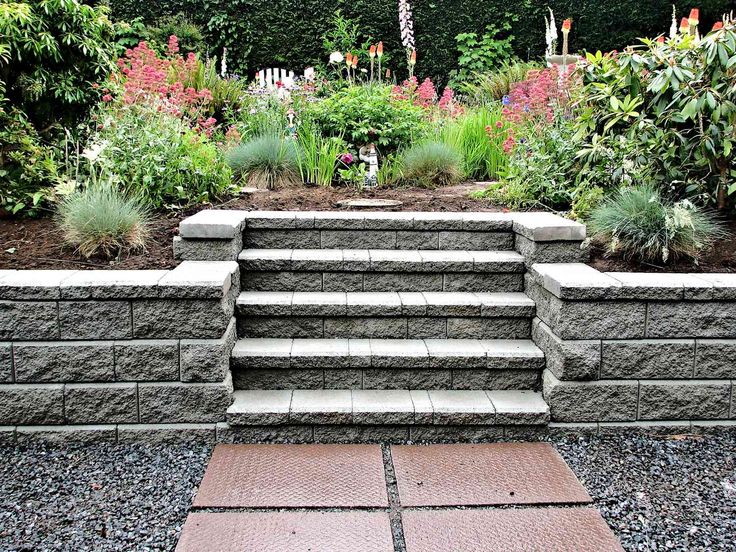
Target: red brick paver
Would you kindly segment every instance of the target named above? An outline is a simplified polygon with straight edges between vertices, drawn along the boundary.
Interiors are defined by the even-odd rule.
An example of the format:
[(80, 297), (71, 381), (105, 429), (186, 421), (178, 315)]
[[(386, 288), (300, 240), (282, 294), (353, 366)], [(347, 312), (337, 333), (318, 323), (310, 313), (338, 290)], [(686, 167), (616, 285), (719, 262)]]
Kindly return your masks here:
[(544, 443), (495, 443), (474, 445), (393, 446), (391, 450), (396, 474), (401, 505), (405, 507), (423, 506), (588, 503), (592, 500), (568, 466), (551, 445)]
[(381, 448), (377, 445), (217, 445), (194, 501), (194, 507), (242, 507), (265, 508), (290, 507), (388, 507), (388, 502)]
[(311, 512), (193, 513), (187, 518), (176, 552), (279, 552), (304, 551), (325, 552), (329, 551), (362, 552), (394, 552), (394, 547), (388, 514), (380, 512), (349, 511), (345, 512)]
[(525, 508), (520, 509), (470, 510), (425, 510), (404, 512), (402, 516), (407, 552), (486, 552), (493, 551), (516, 552), (619, 552), (623, 549), (598, 512), (590, 508)]

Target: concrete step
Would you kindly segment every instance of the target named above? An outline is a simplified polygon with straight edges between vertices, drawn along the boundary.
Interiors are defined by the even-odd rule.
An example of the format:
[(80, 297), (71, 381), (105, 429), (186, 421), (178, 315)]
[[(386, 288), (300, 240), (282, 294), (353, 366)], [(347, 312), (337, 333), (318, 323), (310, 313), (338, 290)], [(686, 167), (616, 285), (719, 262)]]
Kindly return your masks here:
[(544, 355), (531, 340), (418, 339), (287, 339), (258, 338), (238, 340), (233, 348), (231, 362), (235, 389), (489, 389), (533, 389), (538, 387), (541, 371), (544, 367)]
[(465, 291), (494, 292), (523, 290), (524, 259), (520, 254), (510, 251), (443, 251), (370, 249), (244, 249), (239, 256), (241, 271), (241, 285), (244, 290), (265, 291), (349, 291), (353, 292), (390, 291)]
[(530, 318), (535, 314), (534, 302), (522, 293), (420, 292), (273, 292), (247, 291), (241, 293), (237, 301), (239, 336), (244, 337), (323, 338), (440, 338), (519, 339), (530, 337)]
[(234, 401), (227, 411), (226, 420), (232, 426), (269, 426), (314, 424), (341, 425), (541, 425), (549, 423), (549, 409), (541, 394), (533, 391), (505, 390), (338, 390), (242, 390), (234, 392)]

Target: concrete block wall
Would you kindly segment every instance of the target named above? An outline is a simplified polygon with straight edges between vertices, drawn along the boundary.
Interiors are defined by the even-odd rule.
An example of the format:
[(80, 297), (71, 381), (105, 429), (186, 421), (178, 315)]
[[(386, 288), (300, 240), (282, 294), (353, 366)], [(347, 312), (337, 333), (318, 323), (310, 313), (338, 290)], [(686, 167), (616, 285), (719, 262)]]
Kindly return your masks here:
[(215, 439), (216, 423), (222, 421), (231, 402), (232, 382), (229, 366), (230, 354), (237, 335), (233, 308), (239, 290), (239, 266), (232, 262), (184, 262), (172, 271), (54, 271), (48, 270), (0, 271), (0, 431), (4, 442), (59, 438), (125, 440)]
[(526, 292), (537, 304), (537, 316), (533, 323), (533, 339), (545, 354), (548, 363), (543, 377), (544, 395), (550, 407), (552, 421), (565, 424), (597, 424), (600, 430), (631, 426), (668, 428), (677, 431), (716, 425), (736, 426), (736, 310), (736, 274), (602, 273), (587, 265), (578, 263), (546, 264), (534, 264), (526, 277)]

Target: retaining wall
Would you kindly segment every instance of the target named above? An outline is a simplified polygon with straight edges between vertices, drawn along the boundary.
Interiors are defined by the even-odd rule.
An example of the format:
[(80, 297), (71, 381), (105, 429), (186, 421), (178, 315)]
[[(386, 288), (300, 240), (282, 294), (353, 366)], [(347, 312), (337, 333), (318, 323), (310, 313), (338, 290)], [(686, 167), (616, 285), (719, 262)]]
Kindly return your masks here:
[(545, 353), (547, 365), (543, 378), (544, 396), (550, 407), (552, 421), (609, 430), (636, 425), (650, 430), (683, 431), (735, 424), (736, 407), (736, 274), (602, 273), (585, 264), (534, 264), (526, 276), (526, 292), (537, 304), (537, 316), (533, 323), (533, 339)]
[(232, 382), (228, 362), (236, 334), (234, 304), (239, 288), (239, 270), (236, 262), (185, 262), (172, 271), (124, 271), (0, 271), (0, 439), (4, 441), (63, 438), (127, 441), (131, 440), (192, 438), (214, 440), (216, 423), (225, 419), (225, 411), (231, 402)]

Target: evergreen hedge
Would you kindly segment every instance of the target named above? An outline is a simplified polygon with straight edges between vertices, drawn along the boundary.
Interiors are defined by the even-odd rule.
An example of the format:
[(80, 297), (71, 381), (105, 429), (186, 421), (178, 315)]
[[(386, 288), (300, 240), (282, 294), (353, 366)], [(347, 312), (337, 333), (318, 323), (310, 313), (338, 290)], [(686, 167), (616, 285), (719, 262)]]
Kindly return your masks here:
[[(218, 56), (224, 46), (228, 48), (228, 68), (250, 77), (260, 68), (277, 66), (299, 71), (307, 66), (325, 62), (326, 55), (322, 50), (321, 36), (329, 27), (332, 14), (338, 8), (346, 16), (359, 21), (363, 33), (383, 42), (395, 61), (391, 65), (403, 75), (404, 56), (400, 42), (396, 0), (189, 0), (169, 0), (165, 2), (146, 0), (108, 0), (115, 18), (129, 20), (138, 16), (151, 23), (161, 16), (185, 13), (206, 32), (212, 55)], [(483, 33), (487, 24), (503, 17), (515, 18), (512, 29), (516, 54), (523, 59), (540, 57), (544, 50), (544, 16), (549, 5), (554, 10), (559, 26), (566, 17), (572, 17), (571, 50), (615, 50), (636, 42), (637, 38), (667, 33), (670, 26), (673, 1), (669, 0), (526, 0), (413, 0), (412, 4), (418, 54), (417, 75), (443, 80), (455, 66), (457, 57), (455, 35), (465, 32)], [(687, 16), (691, 7), (700, 7), (701, 28), (707, 29), (726, 11), (733, 8), (733, 0), (674, 0), (679, 17)]]

